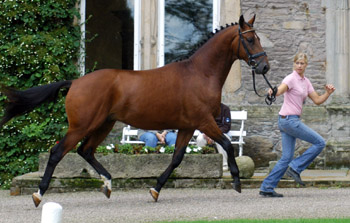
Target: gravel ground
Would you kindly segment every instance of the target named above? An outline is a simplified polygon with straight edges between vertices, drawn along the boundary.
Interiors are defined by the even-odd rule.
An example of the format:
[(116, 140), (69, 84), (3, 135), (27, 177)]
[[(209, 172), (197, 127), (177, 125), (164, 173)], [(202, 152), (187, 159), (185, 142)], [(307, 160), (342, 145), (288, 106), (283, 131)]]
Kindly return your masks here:
[(350, 218), (350, 188), (329, 189), (301, 188), (277, 189), (276, 191), (284, 194), (284, 198), (263, 198), (258, 195), (259, 189), (246, 189), (240, 194), (233, 190), (211, 189), (169, 189), (165, 188), (161, 192), (157, 203), (154, 202), (146, 189), (113, 191), (109, 200), (101, 192), (85, 192), (50, 194), (45, 195), (39, 207), (35, 208), (30, 195), (10, 196), (8, 190), (0, 190), (0, 222), (13, 223), (39, 223), (41, 219), (41, 212), (43, 204), (50, 201), (59, 203), (63, 208), (62, 223), (72, 223), (77, 222), (81, 223), (110, 222), (145, 222), (187, 220), (209, 220), (247, 218), (255, 219), (278, 218), (340, 218), (345, 217)]

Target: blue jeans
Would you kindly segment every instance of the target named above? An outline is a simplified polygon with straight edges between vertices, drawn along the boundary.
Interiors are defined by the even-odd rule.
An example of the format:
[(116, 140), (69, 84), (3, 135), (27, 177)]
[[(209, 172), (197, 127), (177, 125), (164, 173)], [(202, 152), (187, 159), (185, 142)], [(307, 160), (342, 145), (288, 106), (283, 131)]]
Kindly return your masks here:
[[(320, 135), (300, 121), (300, 116), (292, 115), (285, 118), (279, 117), (278, 125), (281, 133), (282, 139), (282, 156), (268, 176), (264, 180), (260, 188), (261, 191), (268, 192), (273, 192), (278, 183), (286, 171), (288, 166), (298, 173), (300, 174), (303, 170), (307, 168), (314, 159), (320, 154), (322, 150), (325, 146), (325, 141)], [(296, 139), (298, 138), (312, 144), (304, 153), (297, 158), (293, 159), (295, 147)]]
[[(156, 133), (150, 132), (146, 132), (140, 136), (140, 140), (144, 142), (145, 142), (145, 146), (154, 147), (156, 147), (159, 140), (158, 139), (155, 134)], [(168, 132), (165, 137), (165, 141), (166, 145), (172, 146), (175, 145), (176, 139), (177, 136), (175, 132)]]

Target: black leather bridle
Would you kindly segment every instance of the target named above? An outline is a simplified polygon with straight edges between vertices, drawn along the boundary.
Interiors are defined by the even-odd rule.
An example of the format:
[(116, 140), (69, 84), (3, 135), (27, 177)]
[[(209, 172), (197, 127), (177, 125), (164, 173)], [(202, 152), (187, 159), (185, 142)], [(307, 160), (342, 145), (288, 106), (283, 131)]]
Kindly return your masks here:
[[(252, 68), (253, 85), (255, 93), (260, 97), (265, 97), (260, 95), (259, 95), (256, 90), (255, 83), (255, 70), (261, 62), (263, 59), (262, 57), (257, 63), (255, 59), (262, 56), (266, 56), (266, 52), (260, 52), (255, 54), (251, 54), (249, 51), (247, 46), (242, 35), (245, 33), (251, 32), (255, 32), (255, 31), (250, 24), (247, 24), (248, 26), (252, 28), (252, 29), (241, 32), (240, 26), (238, 27), (239, 37), (240, 39), (238, 48), (237, 52), (237, 56), (238, 56), (241, 42), (247, 55), (248, 55), (248, 65)], [(265, 100), (266, 104), (270, 105), (276, 100), (277, 88), (276, 86), (274, 87), (273, 88), (265, 76), (265, 74), (262, 74), (265, 80), (271, 89), (272, 89), (273, 93), (270, 95), (267, 94)]]

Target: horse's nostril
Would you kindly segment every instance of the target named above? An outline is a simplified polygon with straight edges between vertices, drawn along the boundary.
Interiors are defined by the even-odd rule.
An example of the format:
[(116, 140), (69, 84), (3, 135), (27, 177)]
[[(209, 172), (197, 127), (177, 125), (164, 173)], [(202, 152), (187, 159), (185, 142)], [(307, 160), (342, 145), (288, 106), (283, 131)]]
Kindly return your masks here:
[(266, 64), (263, 69), (263, 72), (264, 74), (268, 72), (269, 68), (268, 64), (267, 66)]

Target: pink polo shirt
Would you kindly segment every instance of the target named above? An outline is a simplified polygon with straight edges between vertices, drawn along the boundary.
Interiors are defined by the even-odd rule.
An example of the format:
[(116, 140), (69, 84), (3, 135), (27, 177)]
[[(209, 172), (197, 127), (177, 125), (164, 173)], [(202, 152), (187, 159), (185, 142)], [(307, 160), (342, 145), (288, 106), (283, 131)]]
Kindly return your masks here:
[(281, 115), (287, 116), (288, 115), (301, 115), (302, 111), (302, 106), (304, 102), (309, 94), (315, 91), (309, 79), (305, 77), (303, 79), (296, 71), (292, 71), (294, 72), (285, 77), (283, 81), (281, 82), (288, 86), (288, 90), (284, 94), (284, 100), (283, 104), (279, 113)]

